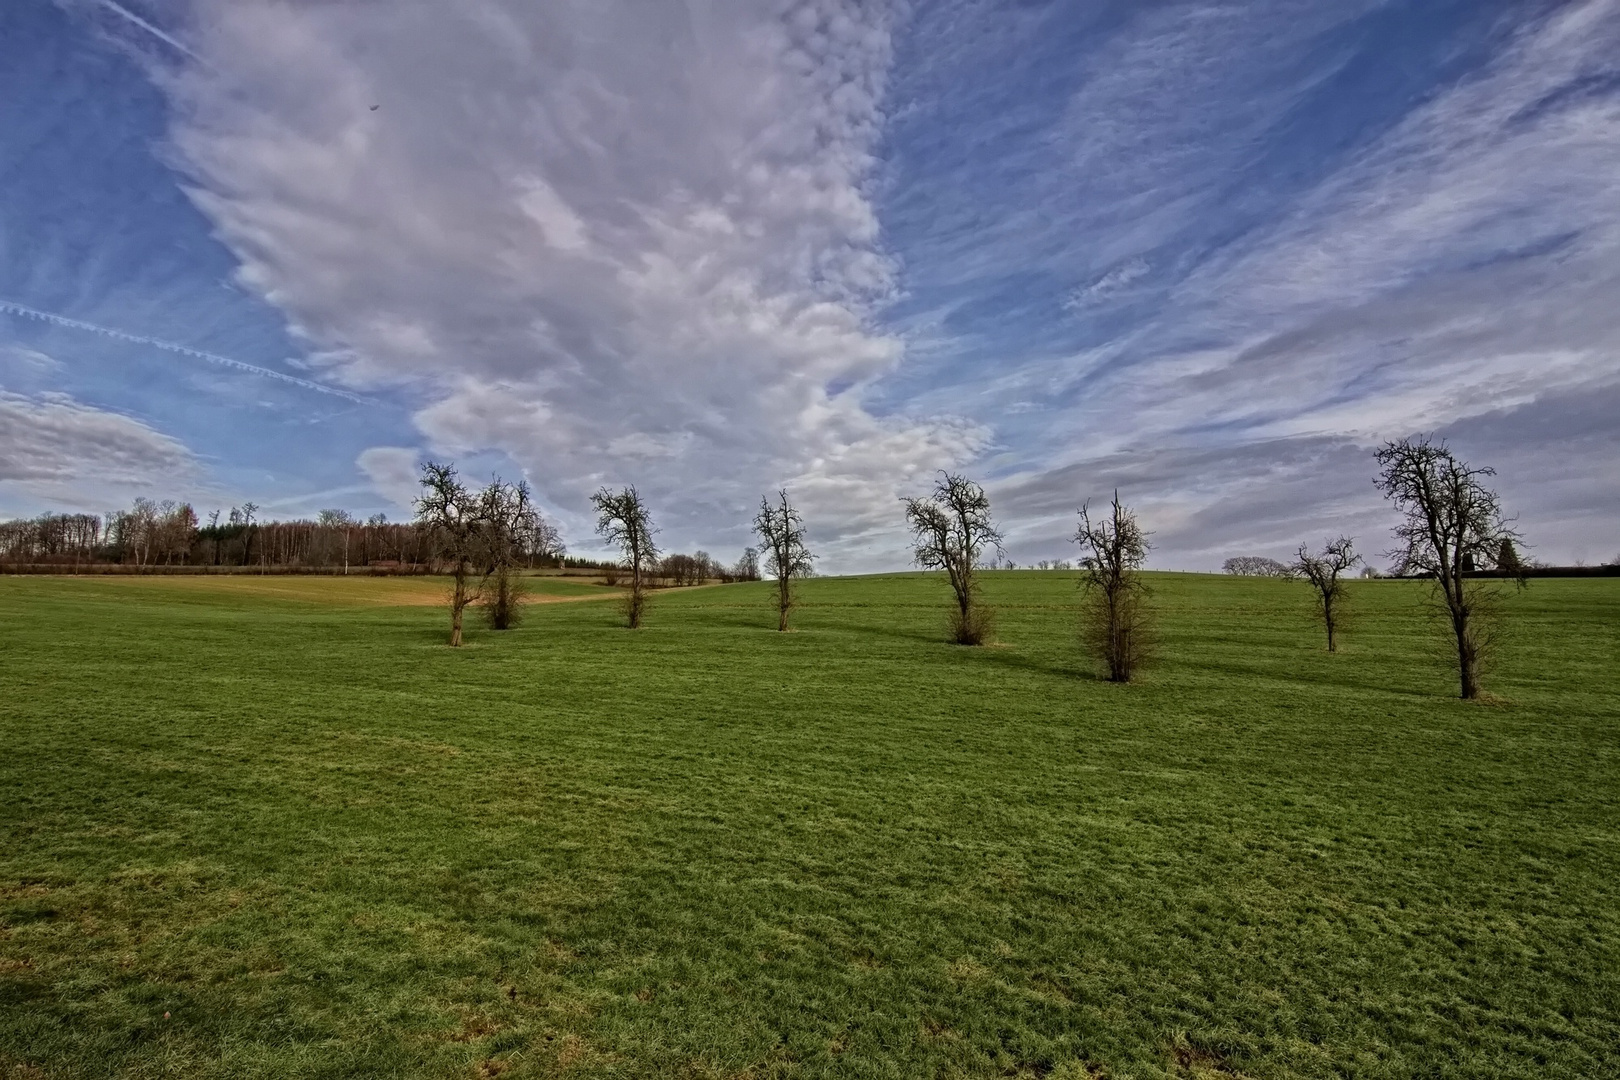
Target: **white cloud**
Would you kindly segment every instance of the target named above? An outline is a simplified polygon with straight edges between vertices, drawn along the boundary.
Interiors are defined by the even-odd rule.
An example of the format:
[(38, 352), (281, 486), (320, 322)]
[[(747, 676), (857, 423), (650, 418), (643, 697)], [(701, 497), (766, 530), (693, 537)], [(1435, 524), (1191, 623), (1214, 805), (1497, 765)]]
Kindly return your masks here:
[(838, 529), (887, 514), (906, 477), (964, 460), (988, 437), (976, 424), (871, 414), (843, 387), (866, 385), (899, 363), (903, 346), (873, 321), (897, 288), (868, 194), (894, 15), (885, 5), (819, 0), (768, 7), (742, 2), (626, 7), (582, 2), (291, 6), (254, 0), (199, 0), (186, 40), (211, 62), (161, 77), (177, 107), (173, 143), (195, 182), (194, 198), (243, 261), (242, 278), (280, 306), (326, 361), (328, 375), (360, 388), (401, 383), (429, 396), (417, 423), (436, 453), (506, 452), (554, 504), (573, 505), (598, 484), (633, 482), (669, 512), (664, 531), (676, 543), (713, 541), (717, 521), (738, 544), (757, 494), (784, 482), (843, 493), (824, 505)]
[(407, 448), (379, 446), (366, 449), (357, 456), (356, 465), (368, 479), (374, 489), (396, 507), (408, 510), (414, 506), (414, 501), (420, 492), (418, 463), (422, 456), (418, 451)]
[(47, 501), (72, 504), (86, 498), (126, 500), (130, 488), (138, 493), (156, 489), (172, 490), (176, 482), (186, 486), (196, 479), (197, 463), (185, 445), (128, 416), (96, 408), (61, 394), (24, 395), (0, 391), (0, 488)]
[(41, 351), (18, 344), (0, 345), (0, 359), (19, 374), (27, 376), (35, 376), (52, 372), (60, 368), (60, 362), (53, 357)]

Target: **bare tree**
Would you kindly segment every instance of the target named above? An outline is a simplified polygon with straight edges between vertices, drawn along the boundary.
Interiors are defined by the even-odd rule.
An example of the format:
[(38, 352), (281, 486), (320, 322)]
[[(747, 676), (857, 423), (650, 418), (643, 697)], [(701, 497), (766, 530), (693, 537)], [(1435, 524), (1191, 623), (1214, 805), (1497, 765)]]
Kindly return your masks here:
[(1092, 519), (1087, 502), (1078, 511), (1080, 520), (1074, 540), (1085, 553), (1080, 561), (1085, 596), (1082, 607), (1082, 640), (1104, 661), (1110, 682), (1129, 682), (1138, 668), (1147, 660), (1151, 647), (1146, 600), (1149, 591), (1139, 575), (1150, 545), (1133, 512), (1122, 505), (1116, 490), (1107, 516)]
[(1490, 615), (1496, 593), (1488, 583), (1464, 575), (1501, 555), (1504, 541), (1518, 538), (1502, 517), (1499, 496), (1485, 485), (1484, 478), (1494, 476), (1494, 469), (1470, 467), (1441, 442), (1422, 435), (1386, 443), (1376, 454), (1381, 473), (1375, 483), (1405, 517), (1395, 531), (1398, 547), (1391, 553), (1401, 574), (1419, 573), (1433, 578), (1454, 640), (1462, 699), (1478, 698), (1481, 665), (1493, 637)]
[(789, 630), (789, 614), (795, 603), (795, 581), (811, 574), (815, 557), (806, 546), (804, 525), (798, 511), (790, 504), (786, 491), (780, 490), (778, 503), (774, 506), (767, 497), (762, 497), (761, 508), (753, 523), (754, 531), (759, 534), (764, 544), (767, 570), (776, 580), (780, 632)]
[(630, 575), (631, 588), (624, 605), (629, 628), (639, 628), (644, 613), (648, 578), (657, 571), (659, 553), (653, 538), (655, 533), (648, 510), (634, 487), (630, 485), (616, 493), (604, 488), (593, 495), (591, 500), (598, 513), (597, 532), (610, 543), (618, 547), (623, 555)]
[(1288, 569), (1310, 583), (1316, 594), (1318, 607), (1324, 621), (1327, 638), (1327, 651), (1336, 653), (1336, 635), (1339, 628), (1346, 595), (1346, 586), (1340, 575), (1362, 560), (1353, 550), (1353, 539), (1342, 536), (1328, 544), (1320, 554), (1312, 554), (1304, 543), (1299, 546), (1294, 563)]
[(517, 625), (521, 618), (521, 604), (525, 590), (519, 567), (532, 557), (538, 545), (544, 543), (559, 546), (554, 532), (533, 507), (527, 483), (506, 484), (496, 477), (479, 496), (479, 515), (484, 534), (481, 550), (484, 574), (480, 587), (486, 617), (492, 629), (505, 630)]
[(980, 486), (962, 476), (945, 473), (929, 497), (904, 499), (906, 519), (913, 533), (915, 561), (926, 569), (945, 569), (956, 600), (950, 628), (954, 642), (965, 645), (981, 645), (990, 637), (992, 614), (978, 602), (978, 581), (976, 572), (987, 550), (1000, 551), (1002, 536), (992, 521), (988, 498)]
[(460, 481), (453, 465), (428, 462), (422, 465), (419, 482), (423, 491), (416, 501), (416, 521), (430, 536), (435, 553), (450, 566), (453, 579), (451, 599), (451, 647), (462, 645), (463, 612), (466, 606), (477, 599), (478, 591), (472, 580), (484, 537), (484, 519), (480, 502)]

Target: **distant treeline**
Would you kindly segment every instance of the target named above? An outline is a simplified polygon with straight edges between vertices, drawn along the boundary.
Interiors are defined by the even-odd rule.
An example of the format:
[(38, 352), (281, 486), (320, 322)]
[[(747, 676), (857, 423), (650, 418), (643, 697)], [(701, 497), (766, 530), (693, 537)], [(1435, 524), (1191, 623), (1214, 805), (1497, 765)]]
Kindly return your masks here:
[(340, 511), (323, 511), (318, 520), (259, 521), (255, 506), (232, 508), (227, 516), (215, 511), (203, 525), (190, 504), (137, 499), (131, 509), (100, 516), (88, 514), (51, 514), (0, 523), (0, 562), (42, 565), (101, 563), (137, 567), (244, 567), (284, 569), (331, 568), (385, 564), (409, 566), (429, 563), (432, 551), (426, 531), (412, 523), (390, 523), (380, 514), (363, 523)]
[[(254, 503), (211, 514), (204, 523), (189, 503), (141, 499), (127, 509), (100, 516), (86, 513), (57, 514), (0, 522), (0, 565), (12, 568), (118, 568), (118, 572), (175, 572), (244, 569), (275, 573), (317, 573), (359, 569), (388, 573), (426, 573), (440, 569), (435, 538), (430, 527), (414, 522), (396, 523), (379, 514), (362, 521), (341, 510), (323, 510), (316, 519), (261, 521)], [(665, 555), (656, 568), (661, 584), (686, 585), (711, 581), (758, 580), (758, 555), (750, 548), (736, 564), (722, 564), (704, 552)], [(568, 556), (555, 529), (543, 523), (515, 553), (518, 565), (530, 569), (559, 568), (598, 571), (610, 585), (625, 571), (618, 562)]]

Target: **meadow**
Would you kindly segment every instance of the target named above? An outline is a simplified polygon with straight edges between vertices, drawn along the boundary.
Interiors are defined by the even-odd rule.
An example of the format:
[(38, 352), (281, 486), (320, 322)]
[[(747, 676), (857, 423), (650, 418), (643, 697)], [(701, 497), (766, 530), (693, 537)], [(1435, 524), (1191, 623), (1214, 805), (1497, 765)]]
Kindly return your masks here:
[(792, 634), (776, 634), (768, 582), (663, 592), (635, 633), (593, 586), (554, 581), (519, 629), (498, 634), (469, 619), (469, 645), (451, 651), (437, 583), (413, 579), (0, 578), (0, 1077), (8, 1077), (1480, 1077), (1620, 1076), (1620, 579), (1539, 580), (1504, 601), (1510, 632), (1483, 703), (1461, 703), (1415, 582), (1354, 582), (1342, 652), (1327, 655), (1302, 585), (1266, 580), (1152, 574), (1162, 655), (1136, 685), (1105, 683), (1076, 648), (1074, 574), (987, 573), (986, 597), (999, 611), (998, 645), (973, 650), (944, 643), (945, 583), (916, 574), (808, 581)]

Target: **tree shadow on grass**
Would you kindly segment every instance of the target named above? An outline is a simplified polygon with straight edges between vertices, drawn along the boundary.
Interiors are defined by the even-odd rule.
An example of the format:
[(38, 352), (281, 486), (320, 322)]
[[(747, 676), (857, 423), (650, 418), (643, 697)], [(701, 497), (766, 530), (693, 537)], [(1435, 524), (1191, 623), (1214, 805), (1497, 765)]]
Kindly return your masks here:
[(1068, 680), (1107, 682), (1087, 661), (1082, 660), (1071, 663), (1056, 663), (1030, 655), (1009, 644), (992, 642), (986, 645), (972, 646), (961, 645), (951, 641), (943, 628), (930, 632), (919, 628), (901, 628), (889, 626), (866, 626), (858, 629), (871, 635), (935, 646), (966, 663), (986, 663), (1016, 670)]
[(1411, 683), (1398, 685), (1379, 677), (1378, 673), (1355, 669), (1335, 671), (1310, 670), (1303, 664), (1280, 667), (1259, 666), (1251, 663), (1214, 660), (1205, 657), (1182, 664), (1190, 670), (1213, 674), (1251, 684), (1258, 680), (1281, 684), (1306, 684), (1313, 687), (1363, 693), (1381, 693), (1403, 698), (1433, 698), (1436, 691)]

